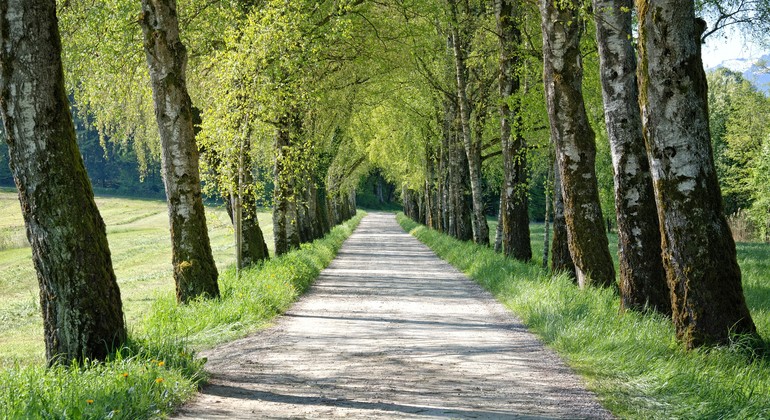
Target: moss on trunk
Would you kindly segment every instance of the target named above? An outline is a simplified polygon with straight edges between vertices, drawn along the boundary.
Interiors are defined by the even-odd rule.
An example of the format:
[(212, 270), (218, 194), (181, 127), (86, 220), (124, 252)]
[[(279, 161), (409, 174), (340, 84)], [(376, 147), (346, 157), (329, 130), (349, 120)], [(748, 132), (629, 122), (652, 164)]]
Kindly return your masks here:
[(104, 224), (94, 201), (92, 189), (77, 145), (75, 132), (65, 91), (55, 2), (51, 0), (15, 0), (0, 3), (0, 21), (2, 48), (0, 54), (0, 104), (10, 156), (10, 161), (40, 286), (40, 300), (43, 317), (46, 356), (49, 363), (89, 359), (104, 359), (111, 350), (125, 343), (126, 335), (120, 293), (113, 270)]

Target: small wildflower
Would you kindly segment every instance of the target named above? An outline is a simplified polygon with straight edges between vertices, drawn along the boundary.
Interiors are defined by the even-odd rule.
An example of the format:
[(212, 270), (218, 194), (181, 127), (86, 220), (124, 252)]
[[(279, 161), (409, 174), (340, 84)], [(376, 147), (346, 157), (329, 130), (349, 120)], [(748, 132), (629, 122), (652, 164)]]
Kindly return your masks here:
[(87, 399), (86, 401), (89, 405), (94, 403), (94, 400), (92, 399)]
[(156, 378), (155, 382), (157, 383), (161, 383), (165, 380), (161, 377), (157, 378)]
[(161, 367), (165, 365), (165, 362), (163, 361), (159, 361), (158, 364), (159, 367)]
[(122, 375), (124, 378), (128, 377), (129, 374), (127, 372), (123, 372)]

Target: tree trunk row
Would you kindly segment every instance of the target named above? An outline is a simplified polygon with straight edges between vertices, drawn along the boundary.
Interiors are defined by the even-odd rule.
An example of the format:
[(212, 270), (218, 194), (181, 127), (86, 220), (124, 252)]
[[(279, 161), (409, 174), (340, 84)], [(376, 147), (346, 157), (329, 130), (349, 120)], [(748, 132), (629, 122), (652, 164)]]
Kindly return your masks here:
[(306, 164), (314, 157), (309, 155), (312, 148), (302, 126), (302, 115), (295, 110), (281, 120), (275, 134), (274, 187), (273, 224), (276, 255), (281, 255), (298, 248), (303, 243), (307, 243), (324, 236), (335, 226), (355, 216), (356, 212), (355, 191), (341, 191), (333, 187), (331, 191), (327, 190), (326, 175), (321, 168), (311, 168)]

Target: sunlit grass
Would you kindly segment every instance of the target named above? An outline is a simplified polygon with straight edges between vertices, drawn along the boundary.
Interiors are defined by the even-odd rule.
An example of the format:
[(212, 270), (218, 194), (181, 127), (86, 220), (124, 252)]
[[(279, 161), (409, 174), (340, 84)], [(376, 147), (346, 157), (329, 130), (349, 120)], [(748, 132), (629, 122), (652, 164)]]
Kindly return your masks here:
[[(132, 199), (108, 197), (97, 197), (96, 201), (106, 225), (113, 263), (120, 288), (127, 322), (134, 329), (142, 328), (138, 323), (150, 310), (157, 293), (168, 293), (174, 290), (172, 275), (170, 238), (166, 202), (159, 200)], [(31, 250), (24, 239), (23, 247), (0, 248), (0, 356), (0, 366), (10, 363), (41, 363), (44, 357), (42, 322), (40, 315), (37, 280), (31, 258)], [(224, 270), (234, 262), (232, 232), (228, 216), (223, 209), (208, 207), (206, 211), (210, 237), (215, 260), (219, 269)], [(8, 189), (0, 190), (0, 230), (24, 238), (24, 227), (16, 193)], [(269, 212), (259, 214), (260, 225), (265, 227), (266, 240), (272, 248), (272, 225)]]
[(220, 277), (221, 298), (216, 300), (199, 300), (183, 306), (177, 305), (173, 295), (167, 294), (160, 296), (153, 302), (150, 314), (142, 323), (142, 330), (151, 336), (161, 336), (168, 333), (183, 337), (196, 348), (206, 347), (244, 336), (267, 325), (273, 317), (286, 309), (299, 295), (303, 293), (318, 275), (334, 258), (345, 239), (352, 233), (364, 214), (360, 212), (352, 220), (334, 228), (330, 234), (285, 255), (268, 260), (251, 269), (245, 270), (237, 277), (234, 269), (230, 269)]
[[(715, 349), (705, 349), (689, 352), (676, 342), (670, 321), (656, 314), (620, 313), (618, 296), (610, 289), (579, 290), (566, 276), (552, 277), (540, 268), (543, 243), (542, 225), (532, 225), (533, 263), (527, 264), (507, 259), (490, 249), (455, 240), (419, 225), (400, 214), (399, 221), (403, 227), (429, 246), (440, 256), (487, 288), (572, 366), (587, 379), (590, 388), (596, 391), (605, 406), (622, 418), (770, 418), (770, 361), (766, 358), (757, 358), (740, 343)], [(770, 244), (738, 244), (739, 259), (744, 275), (744, 287), (748, 303), (761, 335), (766, 338), (770, 336), (768, 308), (770, 304)], [(617, 239), (612, 235), (609, 240), (615, 255)]]
[[(222, 295), (219, 299), (196, 301), (182, 307), (176, 304), (171, 273), (165, 204), (157, 200), (97, 199), (108, 228), (108, 234), (129, 328), (130, 342), (107, 362), (45, 368), (42, 353), (42, 331), (34, 271), (31, 279), (22, 276), (32, 268), (28, 249), (0, 250), (0, 267), (17, 270), (13, 279), (3, 271), (1, 294), (0, 354), (5, 362), (0, 368), (0, 418), (20, 419), (67, 418), (113, 418), (130, 419), (163, 417), (195, 392), (203, 376), (203, 361), (194, 357), (197, 350), (240, 337), (268, 325), (271, 319), (286, 309), (311, 283), (336, 254), (342, 243), (352, 232), (364, 213), (333, 229), (332, 233), (283, 256), (245, 270), (237, 279), (233, 270), (225, 267), (233, 262), (229, 220), (222, 210), (207, 209), (212, 246), (221, 274), (219, 281)], [(272, 233), (267, 214), (260, 214), (267, 241), (272, 242)]]

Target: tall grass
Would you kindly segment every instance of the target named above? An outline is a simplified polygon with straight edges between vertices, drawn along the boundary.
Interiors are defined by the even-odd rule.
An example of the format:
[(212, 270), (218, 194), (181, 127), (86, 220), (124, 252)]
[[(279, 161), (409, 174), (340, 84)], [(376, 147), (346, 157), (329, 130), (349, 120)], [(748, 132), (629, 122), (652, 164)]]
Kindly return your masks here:
[(57, 366), (47, 369), (40, 364), (16, 365), (0, 371), (0, 418), (16, 419), (83, 418), (137, 419), (163, 416), (194, 393), (203, 378), (203, 360), (195, 358), (195, 350), (243, 336), (264, 326), (275, 316), (286, 309), (312, 282), (326, 265), (333, 259), (343, 242), (352, 232), (364, 215), (360, 214), (351, 220), (334, 228), (330, 234), (299, 249), (244, 271), (237, 280), (232, 270), (225, 272), (220, 281), (222, 295), (219, 299), (198, 301), (182, 306), (177, 305), (171, 291), (158, 296), (147, 316), (138, 327), (131, 330), (129, 344), (105, 362), (87, 362), (81, 365)]
[[(399, 221), (404, 228), (430, 247), (440, 256), (487, 288), (587, 380), (589, 387), (596, 391), (605, 406), (621, 418), (770, 418), (770, 363), (767, 358), (757, 357), (740, 342), (725, 347), (687, 351), (676, 342), (670, 321), (654, 313), (619, 312), (618, 296), (609, 289), (579, 289), (565, 276), (552, 277), (535, 264), (526, 264), (505, 258), (491, 249), (456, 240), (419, 225), (400, 214)], [(746, 249), (741, 243), (739, 258), (744, 271), (747, 299), (761, 334), (766, 338), (770, 334), (767, 308), (770, 304), (767, 273), (760, 277), (754, 271), (765, 268), (770, 260), (757, 261), (760, 251), (747, 255)], [(767, 246), (763, 255), (767, 258)]]

